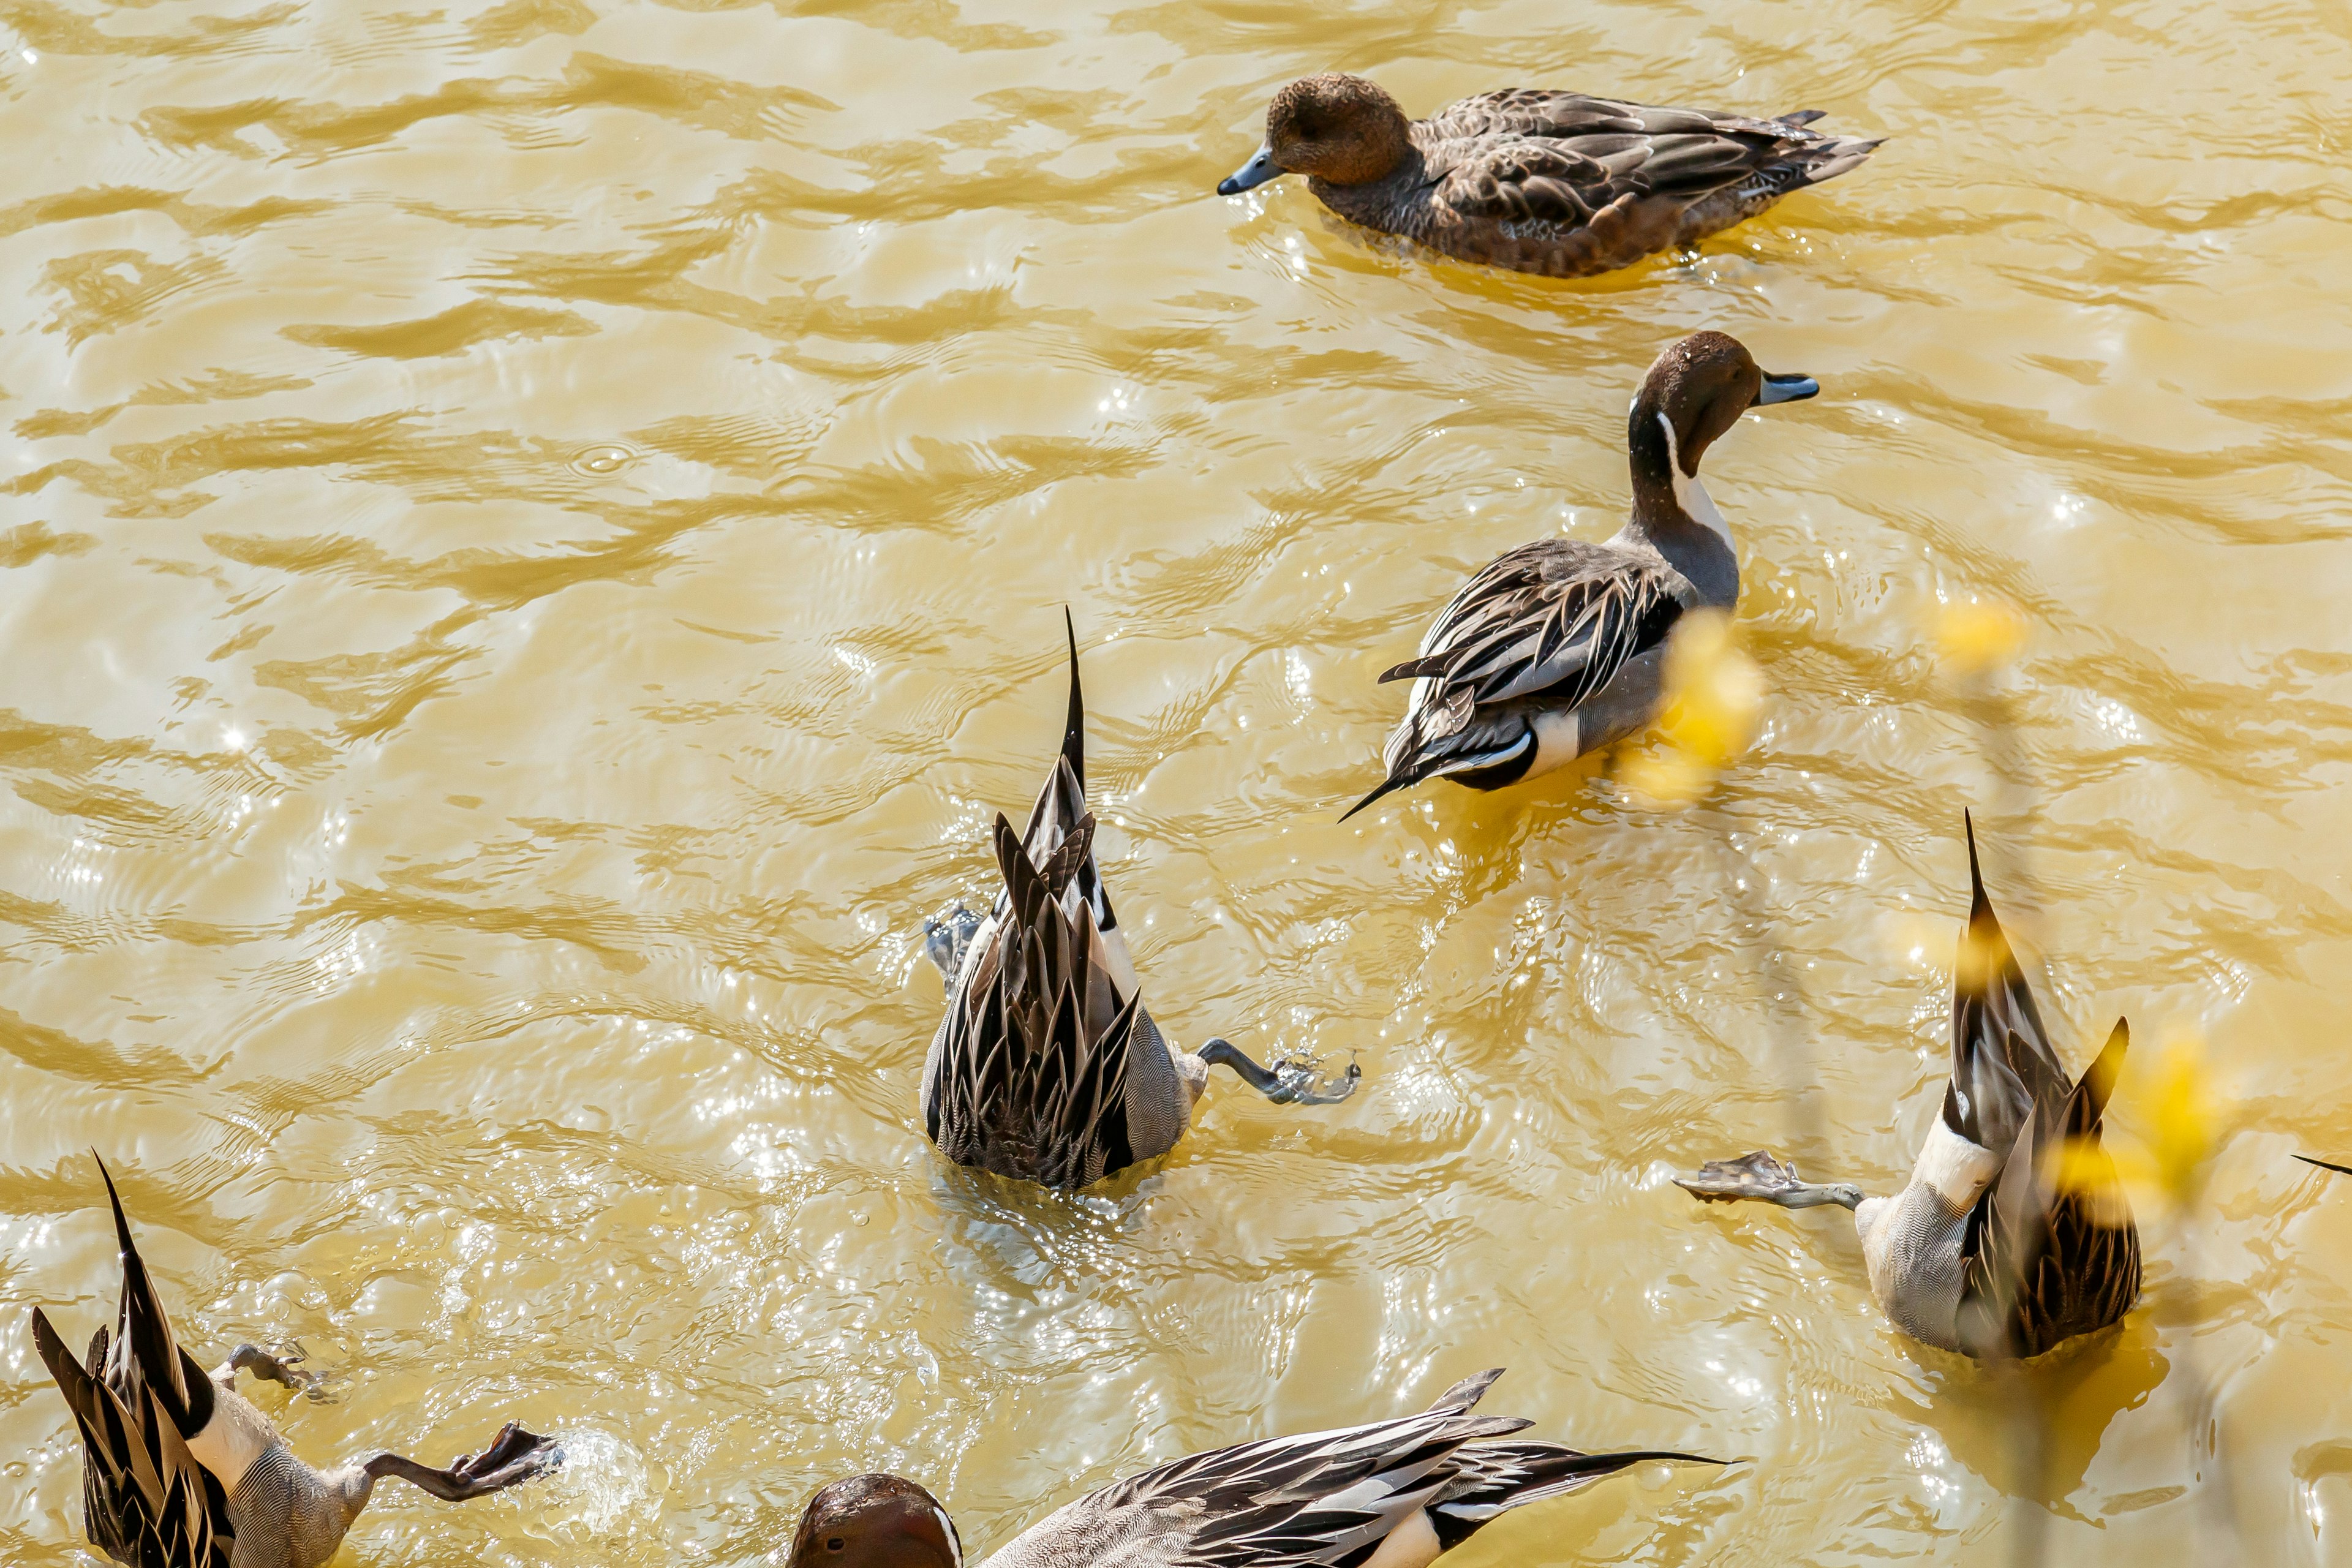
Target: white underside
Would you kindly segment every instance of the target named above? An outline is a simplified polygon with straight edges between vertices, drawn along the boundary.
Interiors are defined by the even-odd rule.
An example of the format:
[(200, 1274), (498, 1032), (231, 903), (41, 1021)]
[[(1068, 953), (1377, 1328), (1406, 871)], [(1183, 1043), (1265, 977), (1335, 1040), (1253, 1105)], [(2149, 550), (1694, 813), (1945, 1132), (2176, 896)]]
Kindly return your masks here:
[(1537, 739), (1537, 750), (1524, 778), (1531, 778), (1555, 770), (1574, 761), (1581, 754), (1580, 741), (1581, 727), (1578, 715), (1572, 711), (1542, 710), (1535, 714), (1532, 724)]
[(1377, 1550), (1364, 1563), (1362, 1568), (1426, 1568), (1441, 1552), (1442, 1547), (1425, 1508), (1415, 1510), (1384, 1538)]
[(214, 1376), (215, 1405), (212, 1416), (199, 1432), (187, 1439), (186, 1446), (192, 1457), (233, 1493), (249, 1468), (280, 1440), (265, 1415), (232, 1389), (217, 1372)]
[(1999, 1174), (2002, 1163), (1997, 1155), (1952, 1131), (1938, 1114), (1933, 1121), (1914, 1169), (1910, 1184), (1931, 1185), (1955, 1210), (1971, 1209), (1984, 1190)]

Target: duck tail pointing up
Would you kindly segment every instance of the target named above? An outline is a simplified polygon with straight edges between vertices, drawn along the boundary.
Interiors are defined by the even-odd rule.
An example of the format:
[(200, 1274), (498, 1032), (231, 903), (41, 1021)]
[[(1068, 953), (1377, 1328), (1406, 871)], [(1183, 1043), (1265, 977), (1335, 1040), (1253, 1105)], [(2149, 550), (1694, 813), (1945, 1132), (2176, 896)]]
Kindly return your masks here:
[(1069, 654), (1069, 700), (1062, 754), (1068, 763), (1082, 795), (1085, 787), (1084, 748), (1084, 706), (1073, 617), (1066, 605), (1065, 612)]

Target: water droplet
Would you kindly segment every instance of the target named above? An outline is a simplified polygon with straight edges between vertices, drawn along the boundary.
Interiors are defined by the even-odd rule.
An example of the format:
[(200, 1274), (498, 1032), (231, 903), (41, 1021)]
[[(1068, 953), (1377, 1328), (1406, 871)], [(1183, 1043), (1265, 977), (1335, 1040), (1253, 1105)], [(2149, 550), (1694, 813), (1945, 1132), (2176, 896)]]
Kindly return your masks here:
[(583, 475), (598, 478), (608, 477), (618, 473), (635, 462), (639, 455), (631, 449), (614, 443), (587, 447), (574, 454), (570, 462), (570, 468)]

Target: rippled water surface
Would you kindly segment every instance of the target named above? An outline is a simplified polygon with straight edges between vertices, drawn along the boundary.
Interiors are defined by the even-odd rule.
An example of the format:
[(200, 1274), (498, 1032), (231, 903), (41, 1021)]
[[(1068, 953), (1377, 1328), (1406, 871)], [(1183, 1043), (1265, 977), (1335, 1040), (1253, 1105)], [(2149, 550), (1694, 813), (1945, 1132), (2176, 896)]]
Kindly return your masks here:
[[(341, 1559), (354, 1564), (762, 1563), (821, 1479), (877, 1466), (927, 1480), (983, 1549), (1076, 1490), (1193, 1447), (1405, 1411), (1478, 1366), (1510, 1365), (1489, 1405), (1582, 1445), (1687, 1447), (1754, 1463), (1616, 1483), (1496, 1523), (1458, 1563), (2000, 1563), (2037, 1524), (2058, 1562), (2352, 1563), (2352, 1198), (2289, 1155), (2351, 1152), (2352, 289), (2352, 24), (2337, 4), (1320, 5), (1212, 0), (1055, 10), (1000, 0), (0, 0), (0, 1558), (32, 1568), (83, 1563), (77, 1440), (31, 1347), (26, 1308), (43, 1302), (78, 1342), (110, 1307), (116, 1268), (91, 1148), (108, 1155), (192, 1346), (297, 1340), (336, 1378), (332, 1403), (258, 1395), (312, 1460), (397, 1447), (442, 1463), (514, 1415), (569, 1441), (559, 1480), (462, 1509), (387, 1488)], [(2144, 1131), (2158, 1044), (2200, 1036), (2235, 1105), (2193, 1226), (2147, 1217), (2149, 1290), (2121, 1329), (2008, 1379), (1902, 1340), (1870, 1304), (1844, 1215), (1699, 1208), (1668, 1173), (1764, 1143), (1882, 1190), (1898, 1180), (1939, 1099), (1965, 806), (2070, 1061), (2127, 1012), (2138, 1032), (2114, 1121)], [(1655, 810), (1595, 767), (1495, 798), (1430, 786), (1340, 826), (1402, 698), (1376, 683), (1469, 567), (1534, 535), (1605, 536), (1624, 509), (1623, 409), (1656, 351), (1696, 327), (1726, 328), (1824, 395), (1746, 420), (1708, 459), (1747, 573), (1741, 628), (1770, 686), (1761, 738), (1699, 807)], [(1064, 603), (1084, 646), (1104, 861), (1170, 1033), (1360, 1057), (1365, 1089), (1336, 1110), (1273, 1107), (1222, 1076), (1191, 1136), (1160, 1165), (1071, 1198), (943, 1168), (914, 1107), (941, 987), (919, 953), (922, 916), (993, 890), (983, 826), (1028, 804), (1059, 731)], [(1871, 164), (1681, 258), (1576, 285), (1395, 256), (1330, 223), (1297, 180), (1221, 200), (1276, 83), (1332, 65), (1374, 73), (1417, 112), (1487, 87), (1555, 84), (1765, 113), (1811, 106), (1889, 143)], [(1963, 681), (1937, 654), (1939, 605), (2014, 605), (2029, 640), (1998, 685)]]

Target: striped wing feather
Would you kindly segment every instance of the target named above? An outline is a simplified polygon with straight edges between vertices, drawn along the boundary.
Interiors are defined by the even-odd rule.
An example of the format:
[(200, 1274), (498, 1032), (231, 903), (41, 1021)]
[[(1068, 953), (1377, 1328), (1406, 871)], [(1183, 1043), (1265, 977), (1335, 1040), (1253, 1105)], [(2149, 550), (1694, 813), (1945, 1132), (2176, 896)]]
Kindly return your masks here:
[(2022, 1358), (2036, 1355), (2075, 1335), (2103, 1328), (2125, 1316), (2137, 1298), (2141, 1277), (2140, 1242), (2120, 1192), (2095, 1193), (2056, 1179), (2055, 1158), (2069, 1143), (2096, 1149), (2104, 1110), (2128, 1046), (2128, 1026), (2120, 1019), (2098, 1058), (2069, 1093), (2061, 1117), (2046, 1124), (2034, 1110), (2000, 1176), (1978, 1200), (1962, 1241), (1963, 1283), (1960, 1319), (1965, 1343)]
[(125, 1279), (114, 1333), (100, 1329), (90, 1342), (88, 1367), (77, 1361), (39, 1308), (32, 1312), (35, 1346), (67, 1402), (83, 1437), (86, 1530), (94, 1546), (133, 1568), (229, 1568), (235, 1534), (221, 1484), (189, 1454), (171, 1410), (208, 1409), (212, 1390), (204, 1372), (179, 1347), (134, 1241), (114, 1185), (101, 1164), (117, 1227)]
[(2028, 984), (1989, 900), (1981, 875), (1971, 821), (1967, 821), (1972, 903), (1955, 972), (1952, 1076), (1942, 1113), (1951, 1131), (2003, 1158), (2000, 1173), (1979, 1197), (1962, 1237), (1962, 1341), (1980, 1352), (2031, 1356), (2120, 1319), (2137, 1298), (2141, 1268), (2137, 1234), (2119, 1193), (2094, 1194), (2057, 1180), (2057, 1158), (2069, 1144), (2097, 1147), (2105, 1106), (2127, 1049), (2128, 1031), (2122, 1020), (2081, 1080), (2071, 1081), (2050, 1040)]
[(1039, 868), (1000, 814), (992, 836), (1004, 888), (997, 925), (950, 1003), (929, 1103), (930, 1133), (949, 1159), (1054, 1186), (1084, 1185), (1103, 1173), (1132, 1163), (1125, 1111), (1126, 1078), (1138, 1017), (1139, 994), (1120, 994), (1091, 905), (1079, 889), (1080, 872), (1091, 868), (1092, 816), (1082, 816)]
[(1485, 142), (1455, 149), (1440, 196), (1445, 205), (1464, 214), (1503, 220), (1580, 225), (1622, 197), (1658, 195), (1691, 199), (1727, 186), (1754, 186), (1758, 194), (1776, 194), (1843, 172), (1874, 146), (1804, 129), (1813, 112), (1768, 121), (1702, 110), (1645, 106), (1568, 92), (1515, 89), (1465, 99), (1425, 122), (1432, 141)]
[(1444, 1492), (1461, 1473), (1456, 1457), (1466, 1443), (1516, 1433), (1530, 1423), (1517, 1418), (1475, 1416), (1469, 1408), (1498, 1373), (1488, 1373), (1456, 1385), (1427, 1413), (1359, 1426), (1242, 1444), (1181, 1458), (1113, 1485), (1089, 1500), (1089, 1511), (1181, 1504), (1198, 1507), (1182, 1545), (1164, 1560), (1171, 1568), (1349, 1568), (1368, 1559), (1392, 1531)]
[(1676, 591), (1681, 581), (1661, 560), (1642, 552), (1569, 541), (1541, 541), (1507, 552), (1478, 572), (1441, 612), (1415, 658), (1384, 672), (1381, 680), (1427, 679), (1390, 747), (1391, 773), (1426, 776), (1451, 755), (1450, 739), (1471, 732), (1476, 710), (1529, 698), (1560, 710), (1574, 708), (1605, 687), (1629, 660), (1663, 642), (1683, 606)]

